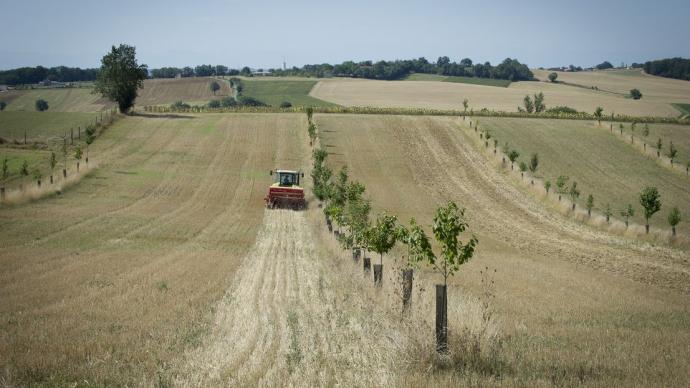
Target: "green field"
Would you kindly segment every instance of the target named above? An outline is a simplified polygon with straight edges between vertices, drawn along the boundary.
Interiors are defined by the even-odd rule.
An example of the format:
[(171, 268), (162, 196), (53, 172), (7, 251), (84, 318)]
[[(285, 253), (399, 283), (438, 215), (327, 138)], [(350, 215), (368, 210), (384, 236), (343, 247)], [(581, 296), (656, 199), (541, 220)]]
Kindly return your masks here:
[(680, 111), (682, 116), (690, 115), (690, 104), (684, 103), (672, 103), (674, 104), (670, 104)]
[(292, 80), (288, 81), (278, 80), (257, 80), (243, 79), (244, 87), (243, 95), (255, 98), (263, 102), (272, 106), (279, 106), (282, 102), (286, 101), (290, 102), (293, 106), (335, 106), (335, 104), (311, 97), (309, 93), (317, 81), (296, 81)]
[[(0, 165), (6, 157), (8, 161), (8, 178), (4, 180), (0, 179), (0, 187), (6, 184), (13, 185), (20, 183), (27, 184), (33, 181), (32, 173), (34, 169), (38, 168), (44, 177), (49, 174), (49, 166), (50, 150), (44, 150), (16, 149), (10, 148), (0, 148)], [(28, 177), (22, 177), (20, 173), (21, 167), (24, 161), (27, 161), (30, 174)]]
[(511, 84), (511, 81), (499, 79), (481, 78), (474, 77), (452, 76), (446, 76), (434, 74), (414, 73), (406, 77), (405, 80), (410, 81), (432, 81), (449, 82), (470, 84), (486, 86), (507, 87)]
[[(666, 216), (673, 205), (683, 209), (690, 209), (690, 178), (661, 166), (654, 160), (645, 156), (639, 151), (609, 132), (603, 125), (599, 129), (596, 122), (535, 119), (482, 118), (478, 121), (480, 129), (488, 130), (499, 142), (499, 146), (509, 143), (511, 149), (517, 149), (520, 153), (519, 161), (529, 162), (532, 153), (538, 153), (540, 163), (536, 176), (555, 181), (559, 175), (568, 175), (571, 181), (577, 181), (581, 194), (577, 203), (583, 206), (589, 193), (595, 197), (595, 209), (603, 210), (608, 202), (616, 216), (627, 204), (631, 204), (638, 210), (634, 220), (643, 224), (642, 210), (637, 196), (645, 185), (657, 186), (662, 197), (662, 210), (652, 218), (651, 223), (661, 227), (667, 227)], [(678, 139), (684, 127), (674, 126), (650, 126), (650, 132), (674, 133)], [(688, 146), (686, 139), (683, 150)]]
[(78, 126), (82, 126), (82, 131), (87, 123), (93, 123), (93, 121), (98, 115), (97, 113), (75, 112), (55, 112), (47, 111), (43, 112), (31, 111), (4, 111), (0, 113), (0, 138), (10, 141), (18, 140), (23, 142), (25, 130), (28, 141), (40, 141), (44, 142), (53, 137), (68, 134), (73, 127), (76, 135)]

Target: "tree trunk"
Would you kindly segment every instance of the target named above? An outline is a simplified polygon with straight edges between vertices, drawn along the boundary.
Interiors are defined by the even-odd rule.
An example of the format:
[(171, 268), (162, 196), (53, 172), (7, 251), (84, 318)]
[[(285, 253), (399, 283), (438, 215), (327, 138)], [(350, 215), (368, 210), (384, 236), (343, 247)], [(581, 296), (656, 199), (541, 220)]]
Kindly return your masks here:
[(67, 173), (66, 169), (63, 168), (63, 178), (66, 178), (67, 177)]
[(402, 271), (403, 283), (402, 290), (403, 314), (406, 314), (409, 310), (411, 306), (411, 301), (413, 286), (413, 269), (406, 269)]
[(41, 186), (41, 180), (39, 179), (38, 178), (37, 183), (38, 188), (42, 187)]
[(78, 161), (76, 167), (77, 165), (77, 172), (79, 172), (80, 167), (80, 163)]
[(645, 226), (646, 232), (646, 234), (649, 234), (649, 226), (648, 222)]
[(576, 204), (574, 202), (572, 205), (572, 210), (575, 211)]
[(676, 226), (672, 226), (672, 235), (675, 236), (676, 236)]
[(371, 258), (368, 257), (364, 257), (363, 262), (363, 269), (365, 273), (366, 274), (370, 272), (371, 264)]
[(53, 176), (51, 173), (50, 178), (50, 184), (53, 184)]
[(4, 201), (5, 199), (5, 187), (0, 187), (0, 201)]
[(443, 284), (436, 284), (436, 323), (435, 327), (436, 337), (436, 348), (438, 353), (447, 353), (448, 349), (447, 330), (447, 286)]

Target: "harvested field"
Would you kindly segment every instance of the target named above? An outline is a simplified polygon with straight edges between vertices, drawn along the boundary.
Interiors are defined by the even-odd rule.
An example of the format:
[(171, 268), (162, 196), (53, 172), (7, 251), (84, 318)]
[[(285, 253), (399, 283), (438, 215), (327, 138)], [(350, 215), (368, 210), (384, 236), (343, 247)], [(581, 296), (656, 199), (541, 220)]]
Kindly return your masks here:
[[(364, 183), (375, 207), (396, 214), (405, 222), (414, 215), (422, 224), (429, 225), (435, 207), (451, 199), (466, 207), (469, 222), (480, 241), (476, 259), (464, 266), (453, 280), (453, 289), (464, 295), (479, 297), (485, 293), (480, 270), (495, 270), (495, 298), (491, 302), (502, 322), (501, 333), (508, 338), (501, 354), (506, 367), (500, 378), (507, 385), (565, 385), (581, 383), (598, 386), (652, 385), (683, 386), (690, 376), (685, 366), (688, 362), (690, 306), (687, 296), (690, 292), (690, 256), (689, 252), (614, 236), (567, 219), (547, 209), (533, 197), (514, 187), (512, 181), (477, 151), (453, 118), (337, 115), (316, 115), (324, 145), (331, 154), (331, 163), (335, 168), (346, 162), (353, 178)], [(429, 375), (411, 368), (406, 383), (410, 386), (432, 382), (436, 384), (480, 383), (491, 384), (491, 375), (467, 377), (466, 372)], [(439, 279), (425, 271), (417, 277), (432, 282)], [(383, 267), (391, 268), (395, 263), (388, 258)], [(393, 258), (405, 253), (401, 249)]]
[[(606, 114), (615, 113), (639, 116), (678, 116), (679, 112), (671, 103), (690, 103), (690, 82), (671, 80), (681, 85), (663, 92), (664, 87), (658, 87), (662, 94), (657, 95), (651, 94), (649, 98), (644, 97), (640, 100), (634, 100), (615, 94), (564, 85), (541, 82), (514, 82), (507, 88), (498, 88), (459, 83), (426, 81), (409, 82), (403, 81), (382, 81), (338, 78), (320, 81), (312, 90), (311, 96), (345, 106), (412, 107), (462, 110), (462, 100), (467, 98), (471, 109), (478, 110), (485, 108), (492, 110), (517, 111), (517, 107), (522, 105), (523, 99), (526, 94), (544, 93), (547, 107), (564, 106), (591, 113), (599, 106), (603, 107)], [(686, 94), (678, 95), (679, 91)], [(653, 77), (655, 82), (659, 77)]]
[[(621, 94), (628, 95), (631, 89), (636, 88), (642, 92), (643, 96), (641, 101), (672, 103), (683, 102), (687, 103), (690, 95), (690, 82), (686, 81), (649, 75), (639, 70), (633, 69), (631, 70), (614, 70), (571, 72), (557, 72), (558, 76), (557, 80), (589, 88), (596, 87), (602, 91), (608, 91)], [(544, 70), (533, 70), (535, 77), (543, 81), (548, 81), (548, 75), (552, 72)]]
[[(635, 147), (631, 146), (629, 138), (630, 124), (625, 124), (626, 129), (622, 138), (618, 134), (617, 124), (614, 124), (614, 133), (610, 132), (607, 122), (598, 127), (597, 122), (576, 120), (519, 119), (487, 117), (479, 119), (479, 128), (490, 131), (501, 149), (507, 141), (510, 148), (520, 151), (520, 157), (515, 165), (515, 170), (521, 161), (528, 164), (533, 153), (538, 153), (540, 162), (536, 177), (552, 181), (554, 193), (556, 180), (559, 175), (570, 176), (569, 184), (576, 180), (581, 193), (577, 204), (583, 208), (588, 195), (593, 193), (596, 210), (603, 211), (607, 203), (611, 205), (614, 218), (620, 218), (619, 212), (632, 203), (637, 214), (631, 220), (640, 224), (644, 223), (643, 211), (639, 203), (639, 193), (646, 184), (659, 188), (663, 203), (662, 210), (651, 218), (651, 224), (663, 228), (669, 229), (666, 218), (669, 210), (674, 206), (684, 209), (690, 209), (690, 178), (679, 171), (673, 172), (656, 161), (652, 147), (648, 144), (648, 157)], [(665, 137), (664, 147), (668, 148), (668, 141), (672, 138), (678, 148), (689, 149), (690, 127), (685, 126), (656, 124), (650, 126), (649, 142), (656, 142), (657, 135)], [(641, 148), (639, 136), (643, 126), (638, 124), (636, 131), (636, 142)], [(690, 232), (690, 223), (683, 222), (679, 229)]]
[(52, 89), (44, 89), (22, 90), (13, 91), (17, 96), (7, 103), (6, 111), (20, 111), (35, 112), (35, 101), (39, 99), (43, 99), (47, 101), (49, 106), (48, 112), (94, 112), (115, 106), (114, 104), (104, 99), (99, 95), (92, 93), (93, 88), (56, 88)]
[(214, 94), (209, 87), (211, 83), (214, 79), (210, 77), (189, 77), (191, 78), (167, 79), (149, 79), (144, 82), (144, 88), (139, 91), (139, 95), (136, 101), (136, 106), (152, 105), (169, 104), (179, 101), (204, 104), (213, 99), (218, 99), (232, 95), (228, 82), (217, 81), (222, 88)]
[(267, 171), (279, 164), (300, 167), (307, 163), (305, 120), (297, 115), (244, 115), (129, 117), (115, 124), (95, 143), (91, 158), (102, 167), (83, 179), (81, 183), (66, 192), (28, 205), (0, 207), (0, 252), (0, 381), (10, 385), (68, 385), (72, 382), (99, 385), (152, 385), (158, 376), (165, 376), (171, 361), (188, 348), (197, 346), (206, 333), (214, 308), (255, 239), (263, 214), (264, 187), (270, 182)]
[(48, 142), (51, 137), (69, 135), (71, 129), (77, 130), (80, 125), (83, 131), (87, 124), (93, 124), (95, 119), (99, 117), (99, 113), (46, 111), (42, 112), (32, 111), (8, 111), (0, 113), (0, 137), (8, 141), (15, 141), (23, 142), (25, 133), (29, 142), (33, 141)]

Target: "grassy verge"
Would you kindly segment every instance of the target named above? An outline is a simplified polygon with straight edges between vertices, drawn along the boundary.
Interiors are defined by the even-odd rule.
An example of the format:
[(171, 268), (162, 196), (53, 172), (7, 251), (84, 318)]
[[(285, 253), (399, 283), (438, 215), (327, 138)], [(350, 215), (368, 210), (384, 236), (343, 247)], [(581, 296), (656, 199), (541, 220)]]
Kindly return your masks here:
[(28, 141), (39, 141), (46, 142), (50, 137), (69, 135), (71, 129), (74, 128), (76, 137), (79, 125), (84, 131), (84, 127), (88, 124), (93, 124), (96, 117), (100, 117), (98, 113), (72, 112), (56, 112), (48, 111), (44, 112), (30, 111), (5, 111), (0, 113), (0, 137), (10, 142), (17, 141), (23, 142), (25, 133)]
[(683, 117), (687, 117), (690, 113), (690, 104), (684, 103), (673, 103), (671, 105), (681, 112), (681, 116)]

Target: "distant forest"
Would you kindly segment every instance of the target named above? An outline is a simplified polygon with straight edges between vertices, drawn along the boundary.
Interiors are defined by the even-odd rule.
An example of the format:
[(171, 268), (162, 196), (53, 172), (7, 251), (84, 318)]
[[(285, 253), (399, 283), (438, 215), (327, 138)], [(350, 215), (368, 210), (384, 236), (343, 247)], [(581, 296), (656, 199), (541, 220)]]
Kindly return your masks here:
[[(403, 78), (412, 73), (419, 73), (436, 74), (448, 76), (462, 76), (486, 78), (504, 79), (513, 81), (533, 79), (533, 75), (527, 66), (514, 59), (507, 59), (497, 66), (493, 66), (488, 62), (475, 64), (469, 59), (464, 59), (458, 63), (451, 62), (449, 58), (444, 56), (439, 58), (434, 64), (423, 58), (408, 60), (382, 61), (375, 62), (369, 61), (356, 62), (348, 61), (336, 65), (326, 64), (317, 64), (305, 65), (300, 68), (294, 67), (287, 69), (266, 69), (267, 72), (274, 76), (329, 77), (349, 77), (388, 80), (394, 80)], [(202, 76), (233, 75), (252, 75), (250, 70), (247, 66), (240, 70), (230, 69), (221, 65), (202, 65), (194, 68), (188, 67), (181, 68), (167, 67), (152, 70), (150, 75), (154, 78), (173, 78), (179, 73), (181, 77)], [(258, 69), (261, 73), (265, 69)]]
[(62, 66), (47, 68), (40, 66), (35, 67), (24, 67), (4, 71), (0, 71), (0, 84), (14, 85), (27, 84), (35, 84), (46, 80), (64, 82), (92, 81), (96, 79), (98, 73), (98, 69), (88, 69), (74, 68)]
[[(516, 81), (533, 79), (533, 74), (526, 65), (509, 58), (494, 66), (489, 63), (475, 63), (466, 57), (459, 62), (452, 62), (444, 55), (435, 62), (430, 62), (424, 57), (412, 60), (345, 62), (334, 65), (325, 63), (307, 65), (285, 69), (264, 69), (273, 76), (328, 77), (349, 77), (386, 80), (395, 80), (404, 78), (413, 73), (437, 74), (447, 76), (459, 76), (500, 79)], [(37, 66), (0, 71), (0, 84), (14, 85), (38, 83), (45, 80), (64, 82), (92, 81), (96, 79), (99, 69), (85, 69), (62, 66), (48, 68)], [(150, 78), (173, 78), (179, 75), (182, 77), (205, 76), (239, 75), (252, 76), (252, 70), (246, 66), (239, 70), (222, 65), (200, 65), (195, 67), (164, 67), (150, 70)], [(675, 58), (650, 61), (643, 64), (633, 63), (634, 68), (642, 67), (649, 74), (678, 79), (690, 80), (690, 59)], [(601, 69), (614, 67), (609, 63), (605, 62), (595, 67)], [(571, 65), (571, 71), (582, 70)]]
[(678, 58), (672, 58), (650, 61), (646, 62), (643, 67), (645, 72), (649, 74), (665, 77), (686, 80), (690, 80), (690, 59), (685, 59), (677, 57)]

